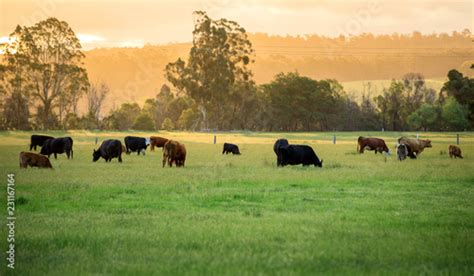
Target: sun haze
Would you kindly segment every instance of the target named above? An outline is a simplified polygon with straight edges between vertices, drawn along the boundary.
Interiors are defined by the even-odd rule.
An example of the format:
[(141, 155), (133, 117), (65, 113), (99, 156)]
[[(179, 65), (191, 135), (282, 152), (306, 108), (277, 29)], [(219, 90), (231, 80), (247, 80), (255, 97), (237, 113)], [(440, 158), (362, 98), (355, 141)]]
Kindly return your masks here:
[(196, 10), (206, 11), (212, 18), (226, 18), (237, 21), (249, 32), (258, 32), (281, 35), (293, 35), (316, 34), (333, 37), (341, 35), (357, 35), (363, 33), (382, 34), (419, 32), (424, 33), (461, 31), (467, 28), (472, 30), (473, 19), (472, 2), (467, 0), (453, 1), (427, 0), (423, 1), (393, 0), (384, 1), (370, 0), (331, 1), (321, 0), (274, 1), (264, 0), (260, 1), (242, 0), (238, 1), (222, 0), (214, 0), (200, 1), (196, 0), (178, 1), (165, 0), (155, 1), (139, 0), (102, 1), (78, 0), (0, 0), (0, 37), (7, 37), (17, 24), (28, 26), (50, 17), (55, 17), (68, 22), (75, 31), (86, 49), (98, 47), (140, 47), (147, 43), (158, 44), (177, 42), (189, 42), (192, 38), (192, 12)]

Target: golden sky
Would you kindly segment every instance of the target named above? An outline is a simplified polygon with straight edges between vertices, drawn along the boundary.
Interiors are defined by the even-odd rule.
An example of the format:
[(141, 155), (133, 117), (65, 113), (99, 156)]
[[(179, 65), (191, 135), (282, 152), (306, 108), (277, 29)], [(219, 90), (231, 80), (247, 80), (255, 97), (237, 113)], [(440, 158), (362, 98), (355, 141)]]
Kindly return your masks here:
[(410, 33), (415, 30), (424, 33), (461, 31), (466, 28), (473, 30), (474, 1), (470, 0), (412, 0), (296, 0), (292, 1), (274, 0), (209, 0), (205, 1), (191, 0), (137, 0), (105, 0), (101, 1), (85, 0), (0, 0), (0, 41), (10, 34), (17, 24), (29, 26), (40, 20), (53, 16), (68, 22), (81, 40), (85, 48), (118, 46), (123, 47), (141, 46), (145, 43), (160, 44), (172, 42), (189, 42), (192, 36), (192, 11), (205, 9), (212, 18), (224, 17), (236, 21), (249, 32), (263, 32), (282, 35), (315, 34), (331, 36), (357, 34), (370, 32), (375, 34), (388, 33)]

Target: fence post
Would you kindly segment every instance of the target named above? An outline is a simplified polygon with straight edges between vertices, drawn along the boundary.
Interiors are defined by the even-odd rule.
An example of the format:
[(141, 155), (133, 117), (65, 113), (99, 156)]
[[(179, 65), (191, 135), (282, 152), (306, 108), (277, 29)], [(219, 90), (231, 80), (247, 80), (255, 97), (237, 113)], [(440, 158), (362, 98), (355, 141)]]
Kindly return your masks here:
[(460, 136), (458, 133), (457, 135), (456, 142), (458, 146), (460, 143)]
[(95, 139), (95, 143), (97, 146), (98, 141), (98, 137), (96, 137)]
[(214, 133), (214, 139), (213, 143), (216, 144), (216, 135)]
[(418, 141), (419, 138), (419, 134), (417, 132), (416, 137)]
[(336, 144), (336, 136), (334, 133), (333, 138), (333, 144)]

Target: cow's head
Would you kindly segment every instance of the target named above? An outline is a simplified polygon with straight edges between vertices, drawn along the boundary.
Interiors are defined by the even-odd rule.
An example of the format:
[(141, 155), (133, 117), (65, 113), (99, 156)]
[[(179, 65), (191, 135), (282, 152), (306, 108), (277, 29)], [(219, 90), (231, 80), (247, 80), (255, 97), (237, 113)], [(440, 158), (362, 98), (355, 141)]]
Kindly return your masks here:
[(323, 160), (318, 161), (320, 162), (316, 162), (315, 166), (320, 167), (322, 167), (323, 161)]
[(424, 140), (425, 147), (430, 148), (432, 148), (431, 140), (427, 139), (428, 140)]
[(100, 159), (100, 151), (96, 151), (94, 148), (93, 153), (93, 162), (95, 162)]
[(41, 149), (40, 154), (44, 155), (48, 155), (49, 153), (49, 149), (47, 145), (46, 146), (46, 142)]

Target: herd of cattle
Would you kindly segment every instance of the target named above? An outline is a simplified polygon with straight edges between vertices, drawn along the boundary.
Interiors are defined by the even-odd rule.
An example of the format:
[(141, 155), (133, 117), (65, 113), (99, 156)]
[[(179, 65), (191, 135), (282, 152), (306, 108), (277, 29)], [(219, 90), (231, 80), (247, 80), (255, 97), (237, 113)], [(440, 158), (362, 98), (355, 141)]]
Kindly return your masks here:
[[(162, 164), (164, 168), (168, 164), (170, 168), (174, 164), (178, 167), (184, 167), (186, 158), (186, 148), (184, 144), (177, 141), (155, 136), (147, 138), (131, 136), (124, 137), (124, 146), (120, 140), (114, 139), (104, 140), (97, 150), (93, 149), (92, 161), (95, 162), (102, 158), (107, 162), (111, 162), (112, 158), (118, 158), (118, 162), (122, 162), (122, 153), (130, 154), (132, 152), (142, 153), (145, 155), (146, 150), (150, 145), (150, 151), (154, 151), (156, 147), (163, 149), (163, 157)], [(68, 159), (73, 158), (73, 139), (70, 137), (55, 138), (50, 136), (40, 135), (31, 135), (30, 151), (35, 150), (36, 152), (38, 146), (41, 147), (40, 154), (32, 152), (21, 152), (19, 157), (20, 161), (20, 168), (34, 167), (47, 168), (52, 168), (50, 157), (52, 154), (56, 160), (58, 154), (66, 153)], [(302, 164), (304, 166), (314, 165), (316, 167), (322, 167), (323, 160), (320, 160), (312, 148), (307, 145), (297, 145), (289, 144), (288, 140), (283, 138), (277, 140), (274, 144), (273, 149), (277, 159), (277, 166), (296, 165)], [(423, 152), (425, 148), (432, 148), (431, 141), (405, 137), (398, 138), (396, 147), (397, 157), (400, 161), (404, 160), (408, 157), (415, 159)], [(371, 137), (358, 137), (357, 151), (362, 154), (366, 150), (375, 151), (375, 154), (382, 153), (391, 154), (389, 149), (383, 139)], [(222, 154), (226, 154), (231, 153), (235, 155), (241, 155), (240, 151), (237, 145), (229, 143), (224, 143)], [(462, 158), (461, 149), (454, 145), (449, 145), (449, 157)]]

